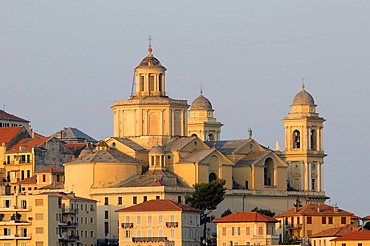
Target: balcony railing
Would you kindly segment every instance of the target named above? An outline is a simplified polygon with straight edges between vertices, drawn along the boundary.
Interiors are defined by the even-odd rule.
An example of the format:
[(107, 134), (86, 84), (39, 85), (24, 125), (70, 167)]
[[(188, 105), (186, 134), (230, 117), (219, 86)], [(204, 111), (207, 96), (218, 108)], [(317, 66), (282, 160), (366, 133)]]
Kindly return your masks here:
[(68, 208), (69, 209), (64, 208), (63, 210), (62, 208), (62, 213), (67, 214), (67, 213), (72, 214), (77, 214), (78, 213), (78, 209), (74, 209)]
[(121, 223), (121, 227), (124, 228), (133, 228), (133, 223)]
[(301, 229), (302, 228), (302, 224), (289, 224), (285, 226), (287, 227), (285, 228), (290, 229)]
[(139, 242), (163, 242), (167, 241), (167, 237), (133, 237), (132, 240), (132, 242), (136, 243)]
[(0, 212), (13, 211), (28, 212), (32, 211), (32, 206), (20, 206), (22, 207), (14, 206), (7, 206), (3, 207), (0, 207)]
[(166, 226), (167, 228), (172, 227), (178, 227), (178, 222), (166, 222)]
[(1, 235), (0, 233), (0, 240), (6, 240), (19, 239), (28, 240), (32, 239), (32, 237), (31, 233), (24, 233), (17, 235), (19, 234), (5, 234), (4, 236), (3, 232)]
[(62, 222), (58, 222), (58, 226), (59, 225), (63, 227), (76, 227), (78, 224), (78, 222), (72, 221), (66, 221), (68, 222), (60, 221)]
[(64, 241), (77, 241), (79, 240), (79, 236), (77, 235), (70, 235), (66, 234), (62, 234), (58, 236), (58, 239)]
[(21, 225), (31, 225), (31, 221), (26, 221), (18, 220), (20, 221), (12, 220), (2, 220), (1, 222), (0, 220), (0, 225), (3, 226)]

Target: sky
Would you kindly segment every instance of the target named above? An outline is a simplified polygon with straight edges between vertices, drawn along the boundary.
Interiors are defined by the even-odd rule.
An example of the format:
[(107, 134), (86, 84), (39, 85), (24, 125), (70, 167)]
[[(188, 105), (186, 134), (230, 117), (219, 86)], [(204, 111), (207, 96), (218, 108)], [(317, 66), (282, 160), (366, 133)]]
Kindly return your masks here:
[(0, 106), (8, 112), (31, 121), (34, 131), (44, 135), (50, 135), (65, 127), (75, 127), (97, 139), (103, 139), (113, 135), (113, 112), (110, 108), (115, 100), (128, 99), (131, 93), (133, 70), (147, 54), (148, 36), (152, 36), (153, 53), (167, 69), (166, 76), (166, 90), (170, 97), (177, 99), (187, 99), (190, 104), (200, 93), (201, 83), (205, 96), (212, 102), (216, 118), (223, 123), (221, 139), (240, 139), (248, 137), (248, 127), (252, 128), (254, 137), (259, 143), (274, 148), (277, 139), (283, 147), (284, 131), (281, 119), (287, 116), (294, 96), (301, 90), (303, 77), (308, 92), (314, 97), (318, 112), (326, 119), (324, 131), (324, 148), (328, 156), (325, 160), (325, 190), (330, 199), (326, 202), (331, 205), (337, 203), (339, 207), (353, 212), (359, 216), (370, 215), (369, 177), (370, 167), (367, 152), (370, 136), (369, 94), (370, 90), (370, 1), (349, 1), (335, 0), (319, 1), (249, 0), (221, 1), (146, 1), (50, 0), (26, 1), (0, 0)]

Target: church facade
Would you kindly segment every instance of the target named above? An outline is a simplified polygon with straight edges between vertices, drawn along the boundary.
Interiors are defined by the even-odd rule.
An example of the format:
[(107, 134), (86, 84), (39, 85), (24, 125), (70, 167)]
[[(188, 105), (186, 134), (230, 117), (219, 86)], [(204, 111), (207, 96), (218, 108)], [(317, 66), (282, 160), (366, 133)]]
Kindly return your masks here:
[[(114, 118), (114, 136), (98, 143), (97, 148), (81, 152), (79, 158), (65, 165), (65, 190), (74, 192), (79, 196), (88, 197), (98, 201), (98, 239), (118, 239), (118, 215), (113, 211), (154, 199), (168, 199), (183, 203), (185, 195), (193, 190), (192, 186), (197, 183), (209, 182), (215, 179), (224, 179), (226, 183), (226, 198), (213, 213), (216, 218), (227, 209), (238, 211), (249, 211), (256, 207), (281, 212), (290, 208), (298, 199), (304, 204), (325, 202), (326, 198), (324, 190), (324, 175), (323, 124), (325, 120), (317, 113), (313, 97), (303, 88), (294, 98), (290, 114), (283, 120), (285, 132), (285, 151), (275, 150), (264, 147), (252, 138), (233, 140), (221, 140), (220, 134), (223, 124), (215, 118), (212, 103), (202, 94), (188, 106), (187, 100), (173, 99), (167, 96), (165, 75), (166, 69), (154, 55), (150, 45), (146, 56), (135, 69), (135, 92), (128, 100), (116, 100), (112, 107)], [(81, 172), (89, 175), (89, 179), (81, 179)]]

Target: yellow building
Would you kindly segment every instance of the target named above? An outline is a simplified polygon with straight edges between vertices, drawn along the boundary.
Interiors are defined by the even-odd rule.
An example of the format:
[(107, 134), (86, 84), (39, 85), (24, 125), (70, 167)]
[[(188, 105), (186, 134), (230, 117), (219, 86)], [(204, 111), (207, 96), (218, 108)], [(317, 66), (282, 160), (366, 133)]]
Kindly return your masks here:
[(172, 246), (178, 245), (187, 246), (195, 246), (200, 245), (200, 237), (201, 233), (200, 220), (200, 211), (189, 206), (168, 200), (164, 200), (160, 199), (147, 201), (140, 204), (117, 210), (119, 217), (119, 244), (124, 246), (127, 245), (139, 245), (146, 246), (150, 245), (157, 246), (161, 245)]
[[(31, 245), (42, 246), (53, 245), (62, 246), (77, 245), (77, 243), (92, 245), (96, 245), (96, 214), (94, 210), (96, 206), (96, 201), (76, 197), (72, 194), (50, 193), (51, 194), (25, 195), (4, 195), (0, 196), (0, 204), (3, 204), (0, 208), (0, 246), (24, 246)], [(76, 215), (76, 218), (89, 218), (88, 224), (69, 223)], [(82, 205), (88, 209), (87, 211), (71, 210), (72, 203), (78, 209)], [(83, 233), (83, 237), (73, 237), (73, 235), (77, 235)], [(85, 237), (85, 231), (88, 231), (88, 237)], [(72, 234), (73, 231), (78, 234)]]
[[(323, 183), (323, 134), (322, 130), (324, 119), (317, 113), (313, 98), (304, 88), (294, 97), (291, 113), (284, 119), (286, 146), (284, 151), (267, 148), (255, 141), (250, 133), (248, 139), (230, 140), (220, 140), (221, 123), (216, 120), (210, 100), (201, 95), (192, 102), (189, 116), (187, 100), (170, 99), (166, 94), (165, 68), (153, 55), (151, 45), (148, 54), (135, 69), (134, 89), (130, 98), (126, 100), (117, 100), (112, 107), (114, 115), (114, 136), (103, 141), (94, 150), (84, 149), (78, 158), (65, 164), (65, 192), (74, 191), (77, 195), (98, 200), (98, 238), (102, 240), (118, 240), (118, 216), (113, 212), (119, 207), (126, 207), (152, 199), (169, 199), (182, 202), (185, 194), (191, 192), (195, 183), (208, 182), (218, 178), (226, 181), (226, 195), (224, 200), (212, 214), (218, 218), (227, 208), (233, 211), (246, 211), (258, 207), (280, 213), (292, 207), (297, 197), (305, 204), (314, 203), (323, 203), (326, 199)], [(85, 179), (80, 179), (83, 172)]]
[(220, 246), (243, 245), (277, 245), (279, 242), (279, 238), (274, 229), (275, 225), (278, 221), (271, 217), (261, 214), (257, 212), (237, 212), (220, 218), (213, 221), (212, 222), (217, 224), (217, 245)]
[(288, 210), (275, 216), (280, 222), (277, 227), (277, 228), (283, 239), (286, 237), (293, 237), (303, 239), (307, 241), (312, 235), (328, 229), (334, 228), (353, 223), (352, 218), (354, 214), (341, 209), (335, 206), (331, 206), (324, 204), (310, 204), (300, 207), (295, 207)]
[(340, 227), (328, 229), (315, 234), (310, 237), (310, 241), (312, 246), (330, 246), (331, 244), (330, 240), (340, 237), (344, 236), (353, 232), (361, 230), (361, 227), (352, 224), (348, 224)]
[(370, 230), (363, 229), (363, 230), (351, 233), (341, 237), (336, 238), (331, 240), (331, 246), (370, 246)]

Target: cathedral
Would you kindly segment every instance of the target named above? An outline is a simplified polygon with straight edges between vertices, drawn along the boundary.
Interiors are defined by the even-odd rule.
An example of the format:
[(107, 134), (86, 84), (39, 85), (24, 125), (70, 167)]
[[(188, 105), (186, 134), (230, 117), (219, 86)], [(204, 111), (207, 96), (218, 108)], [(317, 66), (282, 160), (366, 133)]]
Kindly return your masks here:
[[(117, 218), (115, 210), (153, 199), (167, 199), (184, 203), (185, 194), (192, 192), (193, 184), (208, 182), (217, 179), (225, 179), (227, 191), (225, 199), (213, 213), (217, 219), (227, 208), (234, 212), (241, 211), (249, 211), (256, 207), (281, 212), (291, 208), (297, 199), (304, 204), (325, 202), (324, 175), (323, 124), (325, 120), (316, 110), (314, 98), (306, 90), (304, 86), (295, 96), (291, 105), (291, 111), (283, 120), (285, 135), (285, 150), (280, 150), (279, 146), (274, 150), (265, 147), (253, 139), (251, 133), (248, 139), (221, 140), (221, 128), (223, 124), (216, 119), (211, 101), (204, 96), (203, 92), (189, 105), (187, 100), (169, 98), (166, 92), (166, 69), (154, 55), (150, 44), (148, 54), (135, 69), (135, 88), (130, 98), (115, 101), (112, 107), (114, 118), (114, 136), (98, 143), (95, 149), (84, 149), (78, 158), (65, 164), (65, 190), (74, 192), (79, 196), (91, 198), (98, 201), (98, 239), (118, 239)], [(82, 172), (86, 178), (81, 179)]]

